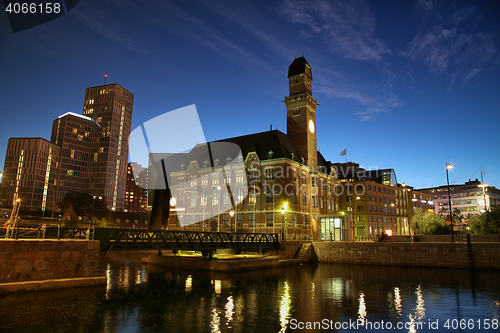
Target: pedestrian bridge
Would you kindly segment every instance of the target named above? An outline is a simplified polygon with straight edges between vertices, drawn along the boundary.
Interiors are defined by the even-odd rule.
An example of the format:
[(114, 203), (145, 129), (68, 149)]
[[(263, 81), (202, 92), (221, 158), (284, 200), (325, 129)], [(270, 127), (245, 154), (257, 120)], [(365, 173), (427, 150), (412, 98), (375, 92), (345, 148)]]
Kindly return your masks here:
[(177, 251), (180, 250), (199, 251), (205, 256), (210, 256), (216, 249), (234, 249), (238, 252), (245, 250), (264, 251), (278, 249), (279, 245), (278, 234), (248, 233), (210, 232), (206, 232), (175, 230), (163, 230), (116, 228), (68, 228), (48, 227), (45, 231), (45, 239), (51, 238), (70, 239), (92, 239), (100, 241), (100, 252), (105, 253), (113, 251), (169, 250)]

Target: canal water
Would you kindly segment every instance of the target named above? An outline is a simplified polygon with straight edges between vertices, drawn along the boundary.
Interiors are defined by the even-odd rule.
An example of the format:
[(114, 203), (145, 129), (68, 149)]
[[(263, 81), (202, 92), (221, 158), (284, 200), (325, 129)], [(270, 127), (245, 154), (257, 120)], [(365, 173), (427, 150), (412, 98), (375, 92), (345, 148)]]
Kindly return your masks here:
[(0, 296), (0, 332), (72, 332), (134, 333), (139, 332), (255, 332), (261, 333), (288, 332), (491, 332), (500, 331), (500, 271), (423, 268), (329, 264), (308, 264), (228, 274), (201, 272), (193, 270), (182, 270), (142, 265), (139, 257), (129, 255), (109, 254), (101, 258), (101, 273), (107, 276), (107, 286), (61, 290)]

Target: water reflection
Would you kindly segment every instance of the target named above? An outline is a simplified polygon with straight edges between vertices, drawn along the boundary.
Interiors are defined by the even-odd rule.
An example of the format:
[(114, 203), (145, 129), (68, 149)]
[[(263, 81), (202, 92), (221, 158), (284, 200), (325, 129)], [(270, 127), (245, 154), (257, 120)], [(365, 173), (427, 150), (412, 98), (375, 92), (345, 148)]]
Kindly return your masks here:
[(286, 280), (283, 283), (283, 293), (281, 297), (281, 299), (279, 311), (279, 315), (281, 328), (280, 332), (285, 332), (286, 329), (288, 325), (291, 312), (291, 303), (290, 288)]
[[(143, 266), (140, 262), (107, 260), (100, 264), (108, 282), (106, 286), (98, 287), (0, 296), (0, 332), (91, 332), (108, 333), (171, 332), (298, 332), (297, 323), (320, 322), (325, 319), (334, 324), (349, 321), (405, 323), (407, 327), (390, 330), (397, 332), (422, 332), (419, 322), (444, 318), (459, 319), (461, 313), (469, 319), (499, 319), (500, 287), (495, 281), (500, 280), (500, 271), (477, 271), (473, 280), (469, 271), (448, 269), (402, 268), (323, 264), (296, 266), (231, 274), (211, 273), (188, 270), (180, 270), (151, 266)], [(364, 325), (363, 331), (381, 332)], [(351, 329), (341, 329), (329, 331), (347, 332)]]
[(358, 319), (363, 322), (365, 322), (367, 315), (366, 304), (365, 300), (365, 296), (363, 292), (362, 291), (359, 295), (358, 302), (359, 302), (358, 313)]
[(192, 286), (192, 276), (190, 275), (188, 275), (185, 282), (185, 292), (187, 293), (191, 292)]
[(230, 325), (233, 320), (233, 316), (235, 313), (234, 309), (235, 307), (233, 299), (233, 297), (232, 295), (227, 298), (227, 302), (225, 306), (226, 313), (225, 311), (226, 324), (229, 328), (230, 326)]

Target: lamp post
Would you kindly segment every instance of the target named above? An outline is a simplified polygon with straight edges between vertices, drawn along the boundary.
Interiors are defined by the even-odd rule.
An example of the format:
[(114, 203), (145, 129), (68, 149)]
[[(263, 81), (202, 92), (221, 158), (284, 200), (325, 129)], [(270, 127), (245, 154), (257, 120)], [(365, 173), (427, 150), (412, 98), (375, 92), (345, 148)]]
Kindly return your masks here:
[(407, 193), (408, 189), (407, 190), (406, 185), (403, 181), (402, 185), (404, 188), (405, 198), (405, 202), (406, 214), (408, 219), (407, 224), (408, 222), (408, 235), (411, 235), (411, 230), (410, 219), (408, 203), (408, 197)]
[[(232, 220), (233, 220), (234, 212), (232, 209), (229, 214), (230, 214), (231, 220)], [(234, 232), (238, 231), (237, 230), (236, 221), (233, 222), (235, 222), (234, 225)], [(231, 221), (229, 221), (231, 222), (233, 221)]]
[(489, 186), (488, 185), (483, 183), (482, 183), (477, 187), (481, 187), (483, 192), (484, 208), (484, 212), (488, 211), (487, 210), (486, 199), (485, 192), (485, 188)]
[(448, 191), (449, 209), (450, 222), (451, 232), (451, 240), (452, 244), (454, 242), (453, 225), (452, 211), (451, 198), (450, 186), (449, 181), (449, 177), (448, 170), (453, 168), (453, 167), (450, 163), (446, 163), (446, 169), (447, 183)]
[(89, 229), (92, 228), (92, 221), (95, 217), (94, 216), (94, 210), (95, 200), (97, 197), (100, 201), (102, 198), (102, 196), (93, 196), (92, 209), (92, 214), (89, 226)]
[(220, 232), (220, 223), (221, 205), (221, 187), (220, 185), (216, 187), (219, 192), (218, 209), (217, 231), (218, 232)]
[(285, 202), (285, 206), (283, 206), (281, 210), (282, 218), (282, 241), (286, 240), (285, 239), (285, 224), (284, 220), (285, 221), (284, 217), (286, 210), (285, 211), (286, 204)]

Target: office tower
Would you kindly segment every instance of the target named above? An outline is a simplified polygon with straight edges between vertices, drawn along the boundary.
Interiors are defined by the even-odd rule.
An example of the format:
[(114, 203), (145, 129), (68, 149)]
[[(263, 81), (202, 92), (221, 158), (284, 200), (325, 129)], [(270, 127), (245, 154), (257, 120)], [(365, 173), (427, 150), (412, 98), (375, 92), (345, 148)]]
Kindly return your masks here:
[(89, 152), (92, 134), (99, 130), (99, 125), (89, 117), (69, 112), (54, 120), (52, 129), (51, 142), (61, 147), (61, 156), (59, 162), (59, 171), (57, 179), (57, 187), (56, 202), (60, 202), (66, 194), (73, 191), (80, 192), (84, 192), (89, 163)]
[(52, 210), (55, 204), (55, 195), (57, 182), (56, 177), (58, 170), (58, 162), (60, 154), (60, 147), (42, 138), (10, 138), (8, 142), (3, 174), (2, 189), (6, 189), (7, 195), (6, 205), (12, 205), (15, 199), (21, 199), (21, 210), (39, 211)]
[[(143, 213), (147, 212), (148, 204), (147, 190), (148, 174), (147, 169), (146, 169), (134, 162), (127, 164), (127, 177), (126, 188), (124, 212)], [(145, 171), (136, 176), (133, 170), (141, 170), (141, 169)], [(136, 165), (133, 167), (134, 163)]]
[(90, 195), (98, 195), (106, 197), (108, 209), (119, 210), (124, 209), (128, 155), (128, 141), (131, 128), (133, 103), (134, 95), (117, 84), (110, 84), (86, 89), (83, 111), (83, 115), (91, 118), (99, 125), (92, 134), (89, 155), (88, 173), (85, 189)]

